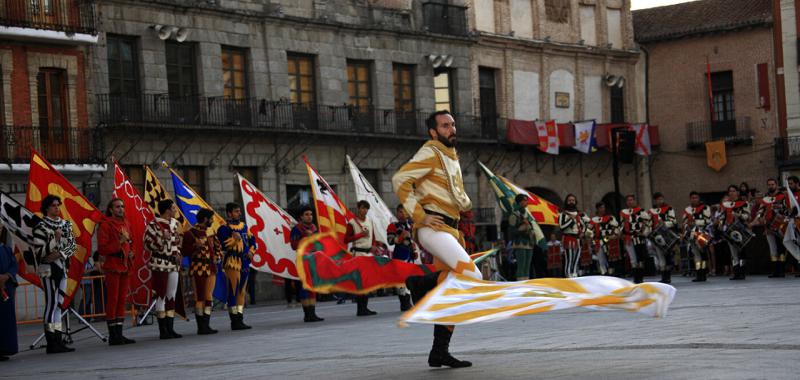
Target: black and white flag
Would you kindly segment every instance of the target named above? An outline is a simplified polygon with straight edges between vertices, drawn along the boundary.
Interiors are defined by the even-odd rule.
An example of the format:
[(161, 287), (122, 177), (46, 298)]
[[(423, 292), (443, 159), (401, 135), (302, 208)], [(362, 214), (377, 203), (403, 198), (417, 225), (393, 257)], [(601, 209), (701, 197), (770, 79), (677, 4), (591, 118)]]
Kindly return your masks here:
[(25, 264), (29, 266), (34, 266), (35, 262), (32, 249), (33, 235), (33, 229), (41, 220), (41, 218), (26, 208), (9, 195), (0, 191), (0, 221), (13, 237), (14, 247), (22, 253), (25, 260)]

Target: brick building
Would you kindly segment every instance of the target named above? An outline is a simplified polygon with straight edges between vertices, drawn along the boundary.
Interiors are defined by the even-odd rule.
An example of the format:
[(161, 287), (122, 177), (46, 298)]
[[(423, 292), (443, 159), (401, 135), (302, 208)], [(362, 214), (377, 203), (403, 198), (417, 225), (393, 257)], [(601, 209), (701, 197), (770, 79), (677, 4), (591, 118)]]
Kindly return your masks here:
[[(661, 128), (661, 149), (652, 159), (652, 188), (665, 194), (670, 202), (681, 205), (687, 201), (689, 191), (694, 190), (706, 194), (708, 202), (718, 202), (727, 185), (748, 182), (751, 187), (764, 189), (766, 179), (778, 175), (773, 148), (774, 139), (779, 136), (778, 107), (780, 102), (776, 98), (776, 68), (773, 51), (772, 4), (771, 0), (704, 0), (636, 11), (633, 15), (636, 42), (642, 46), (647, 62), (647, 91), (649, 122)], [(707, 166), (705, 142), (724, 139), (727, 153), (727, 165), (718, 173)]]
[(87, 91), (91, 69), (87, 54), (88, 48), (97, 42), (94, 1), (48, 0), (39, 1), (9, 0), (0, 2), (0, 98), (0, 188), (23, 201), (27, 182), (28, 164), (31, 156), (30, 147), (37, 149), (61, 169), (76, 183), (85, 183), (84, 189), (90, 198), (97, 196), (97, 187), (90, 184), (90, 177), (102, 175), (105, 170), (99, 163), (97, 147), (92, 138)]

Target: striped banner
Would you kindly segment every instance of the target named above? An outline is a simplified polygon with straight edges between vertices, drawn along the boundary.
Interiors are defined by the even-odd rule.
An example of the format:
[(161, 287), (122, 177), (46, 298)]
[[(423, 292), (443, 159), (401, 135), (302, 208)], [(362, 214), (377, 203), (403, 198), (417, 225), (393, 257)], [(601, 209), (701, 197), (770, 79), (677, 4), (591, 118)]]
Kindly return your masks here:
[(412, 309), (401, 317), (400, 324), (416, 323), (452, 325), (463, 325), (484, 322), (494, 322), (514, 317), (579, 307), (595, 310), (622, 310), (639, 313), (653, 317), (665, 317), (676, 292), (675, 288), (669, 285), (657, 283), (634, 284), (628, 281), (614, 277), (602, 276), (590, 276), (571, 279), (544, 278), (515, 282), (498, 282), (478, 280), (451, 273), (442, 283), (433, 290)]

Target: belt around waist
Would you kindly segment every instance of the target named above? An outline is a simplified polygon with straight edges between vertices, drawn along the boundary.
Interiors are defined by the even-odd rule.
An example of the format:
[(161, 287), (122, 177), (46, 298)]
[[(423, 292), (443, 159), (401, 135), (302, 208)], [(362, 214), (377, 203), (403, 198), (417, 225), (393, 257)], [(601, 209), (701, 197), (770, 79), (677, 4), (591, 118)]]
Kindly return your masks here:
[(159, 253), (151, 253), (151, 257), (157, 258), (163, 260), (171, 262), (174, 262), (175, 260), (175, 256), (169, 256)]
[(354, 247), (350, 249), (355, 252), (371, 253), (371, 249), (367, 248), (362, 248)]
[(431, 215), (440, 216), (443, 220), (444, 224), (445, 224), (455, 229), (458, 229), (458, 224), (459, 220), (455, 219), (452, 218), (446, 215), (436, 212), (428, 210), (424, 210), (425, 213)]

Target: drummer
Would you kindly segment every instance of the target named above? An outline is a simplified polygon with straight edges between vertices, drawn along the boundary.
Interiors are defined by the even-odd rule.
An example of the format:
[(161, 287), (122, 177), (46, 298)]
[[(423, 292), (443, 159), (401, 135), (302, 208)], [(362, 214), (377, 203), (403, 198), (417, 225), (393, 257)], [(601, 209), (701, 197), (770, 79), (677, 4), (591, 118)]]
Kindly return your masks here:
[[(785, 199), (785, 206), (784, 211), (789, 221), (784, 238), (783, 243), (788, 252), (800, 262), (800, 236), (798, 233), (798, 228), (800, 228), (796, 223), (800, 210), (797, 209), (795, 201), (800, 200), (800, 178), (794, 176), (790, 176), (787, 181), (788, 185), (787, 197)], [(792, 197), (788, 196), (791, 192)]]
[(705, 232), (711, 221), (711, 208), (701, 202), (699, 193), (693, 190), (690, 194), (690, 205), (685, 208), (683, 216), (684, 226), (683, 224), (684, 232), (683, 236), (688, 239), (689, 246), (695, 262), (695, 270), (696, 277), (692, 282), (702, 282), (706, 281), (708, 272), (708, 244), (712, 238)]
[(753, 225), (763, 226), (764, 234), (768, 243), (771, 261), (773, 264), (773, 273), (767, 277), (771, 278), (781, 278), (785, 277), (785, 250), (782, 243), (788, 221), (785, 214), (786, 207), (785, 203), (786, 193), (779, 188), (777, 179), (771, 178), (767, 181), (768, 193), (759, 200), (759, 208)]
[[(734, 230), (739, 230), (739, 232), (749, 232), (748, 224), (751, 215), (749, 203), (743, 200), (740, 196), (739, 187), (731, 184), (728, 188), (728, 200), (721, 202), (721, 209), (724, 213), (723, 230), (723, 236), (730, 236)], [(734, 242), (730, 239), (726, 239), (729, 247), (733, 269), (733, 276), (730, 280), (744, 280), (746, 275), (745, 266), (745, 260), (743, 247)]]
[(591, 220), (591, 227), (593, 231), (595, 253), (598, 271), (601, 275), (614, 274), (614, 266), (609, 266), (609, 262), (616, 264), (620, 260), (619, 243), (617, 239), (619, 232), (619, 225), (615, 217), (607, 212), (605, 203), (599, 202), (595, 204), (596, 214)]
[[(671, 283), (671, 274), (673, 263), (675, 245), (673, 244), (665, 248), (656, 242), (656, 237), (660, 236), (668, 245), (670, 241), (677, 241), (677, 234), (675, 234), (676, 224), (676, 218), (674, 209), (666, 203), (662, 193), (656, 191), (653, 195), (654, 207), (648, 211), (651, 217), (650, 221), (652, 232), (650, 236), (650, 245), (655, 256), (656, 266), (661, 274), (661, 282), (667, 284)], [(666, 235), (674, 236), (676, 238), (672, 239)]]

